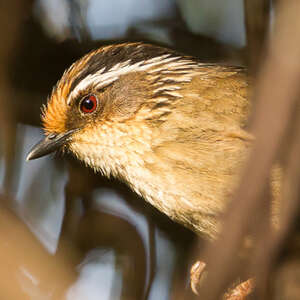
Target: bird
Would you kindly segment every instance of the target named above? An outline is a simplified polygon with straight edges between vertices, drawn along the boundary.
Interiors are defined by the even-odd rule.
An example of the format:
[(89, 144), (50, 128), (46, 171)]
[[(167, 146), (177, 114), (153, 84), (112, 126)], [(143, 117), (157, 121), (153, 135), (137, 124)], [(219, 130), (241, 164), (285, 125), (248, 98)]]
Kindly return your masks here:
[(247, 122), (251, 109), (250, 95), (251, 91), (251, 81), (244, 67), (201, 62), (200, 60), (160, 46), (138, 42), (117, 44), (101, 47), (87, 54), (71, 65), (64, 73), (53, 89), (46, 105), (42, 106), (42, 121), (45, 138), (32, 148), (26, 160), (34, 159), (57, 151), (70, 152), (78, 159), (94, 170), (108, 177), (118, 178), (144, 199), (173, 220), (185, 226), (204, 238), (213, 239), (218, 235), (221, 227), (220, 217), (223, 213), (239, 181), (239, 176), (251, 149), (254, 138), (247, 128)]

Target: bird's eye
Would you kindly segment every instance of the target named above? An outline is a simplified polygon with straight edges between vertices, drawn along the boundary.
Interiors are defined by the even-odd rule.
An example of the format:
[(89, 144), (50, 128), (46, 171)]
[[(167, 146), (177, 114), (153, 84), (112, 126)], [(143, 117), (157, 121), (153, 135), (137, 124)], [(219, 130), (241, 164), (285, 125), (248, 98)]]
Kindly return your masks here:
[(85, 113), (85, 114), (94, 112), (96, 109), (98, 104), (98, 100), (96, 96), (94, 95), (90, 95), (85, 97), (81, 100), (79, 107), (81, 112)]

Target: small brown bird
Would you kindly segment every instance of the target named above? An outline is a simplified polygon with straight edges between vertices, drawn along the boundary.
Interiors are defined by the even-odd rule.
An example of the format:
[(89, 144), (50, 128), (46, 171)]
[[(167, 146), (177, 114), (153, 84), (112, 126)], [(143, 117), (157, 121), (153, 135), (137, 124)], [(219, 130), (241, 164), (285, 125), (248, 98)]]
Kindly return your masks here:
[(238, 181), (239, 171), (248, 154), (253, 138), (244, 128), (250, 109), (250, 103), (247, 97), (248, 89), (247, 75), (244, 68), (201, 63), (197, 59), (179, 54), (171, 50), (156, 46), (140, 43), (126, 43), (101, 48), (88, 54), (73, 64), (64, 74), (53, 90), (47, 105), (43, 109), (42, 117), (46, 138), (34, 147), (26, 159), (34, 159), (60, 149), (66, 149), (95, 170), (107, 176), (114, 176), (124, 181), (138, 194), (172, 219), (207, 237), (214, 237), (218, 231), (218, 217), (223, 210)]

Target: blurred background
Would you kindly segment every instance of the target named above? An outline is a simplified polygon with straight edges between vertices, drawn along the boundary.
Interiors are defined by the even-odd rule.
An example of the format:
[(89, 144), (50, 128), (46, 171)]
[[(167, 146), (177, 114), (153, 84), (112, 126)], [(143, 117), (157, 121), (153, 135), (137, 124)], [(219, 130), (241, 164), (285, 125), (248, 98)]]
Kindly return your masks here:
[[(246, 53), (250, 46), (258, 51), (269, 29), (270, 1), (261, 1), (264, 7), (260, 16), (258, 9), (246, 18), (246, 1), (235, 0), (220, 1), (216, 0), (25, 0), (0, 1), (0, 30), (1, 34), (0, 55), (0, 186), (1, 190), (0, 221), (1, 241), (0, 299), (62, 299), (111, 300), (148, 299), (153, 300), (176, 299), (194, 299), (189, 287), (189, 269), (193, 261), (190, 254), (196, 238), (191, 232), (172, 222), (130, 191), (127, 187), (119, 182), (102, 178), (67, 156), (56, 155), (29, 162), (25, 161), (26, 153), (43, 135), (40, 126), (40, 109), (54, 85), (68, 66), (88, 51), (107, 44), (125, 41), (142, 41), (154, 43), (172, 48), (206, 61), (240, 65), (248, 64), (252, 57)], [(258, 19), (259, 27), (247, 27), (247, 22), (255, 15)], [(254, 33), (256, 43), (249, 43)]]

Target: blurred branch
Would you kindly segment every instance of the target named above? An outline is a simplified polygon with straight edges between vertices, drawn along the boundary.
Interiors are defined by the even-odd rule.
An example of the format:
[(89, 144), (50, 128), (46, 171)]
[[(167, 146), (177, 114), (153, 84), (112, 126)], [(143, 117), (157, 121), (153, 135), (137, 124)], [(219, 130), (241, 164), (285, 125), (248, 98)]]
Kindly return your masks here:
[[(263, 195), (264, 190), (267, 183), (272, 165), (282, 149), (284, 138), (288, 136), (290, 131), (296, 128), (293, 121), (299, 117), (299, 111), (295, 110), (299, 95), (300, 67), (300, 21), (298, 13), (300, 9), (300, 2), (296, 0), (280, 1), (279, 11), (274, 34), (268, 52), (267, 58), (259, 74), (255, 91), (256, 107), (252, 127), (252, 131), (256, 138), (249, 160), (242, 177), (241, 182), (229, 207), (224, 220), (222, 233), (218, 241), (206, 247), (203, 253), (203, 257), (210, 267), (206, 284), (200, 294), (203, 299), (209, 300), (218, 299), (228, 284), (241, 269), (236, 265), (236, 257), (245, 236), (250, 230), (256, 233), (266, 232), (266, 222), (250, 223), (251, 218), (265, 205)], [(260, 263), (266, 258), (267, 262), (270, 251), (275, 251), (273, 247), (278, 245), (274, 239), (274, 235), (266, 234), (263, 243), (256, 245), (257, 252), (269, 245), (269, 251), (264, 251), (261, 255), (253, 255), (254, 260), (249, 263), (249, 270), (257, 274), (262, 271)], [(282, 232), (285, 237), (290, 224), (295, 216), (292, 211), (295, 207), (296, 198), (286, 194), (283, 200), (294, 203), (288, 205), (285, 214), (289, 218), (283, 218)], [(265, 288), (257, 281), (260, 299), (264, 299)], [(272, 264), (275, 258), (271, 255)], [(298, 114), (292, 119), (293, 113)], [(293, 176), (299, 173), (291, 172)], [(265, 214), (259, 218), (266, 218)], [(276, 240), (280, 236), (277, 232)], [(222, 255), (218, 252), (222, 249)], [(299, 182), (299, 176), (296, 181)]]
[[(13, 105), (12, 100), (14, 97), (13, 91), (9, 83), (8, 74), (8, 70), (11, 62), (16, 52), (20, 31), (21, 25), (28, 12), (31, 7), (32, 1), (19, 0), (13, 0), (8, 2), (2, 1), (0, 3), (0, 28), (1, 36), (0, 59), (0, 105), (2, 108), (0, 111), (0, 137), (2, 140), (3, 149), (5, 165), (4, 188), (8, 191), (12, 188), (13, 178), (13, 167), (15, 155), (16, 127), (16, 122), (13, 110)], [(11, 20), (11, 16), (15, 16), (13, 22)]]
[(146, 256), (145, 247), (142, 239), (135, 227), (131, 223), (124, 219), (109, 213), (93, 210), (91, 210), (85, 213), (78, 226), (78, 232), (77, 237), (74, 241), (79, 248), (86, 253), (92, 249), (101, 247), (108, 248), (115, 250), (117, 266), (122, 271), (122, 290), (120, 299), (125, 300), (145, 299), (144, 296), (144, 292), (146, 285)]
[(271, 0), (244, 0), (244, 7), (245, 23), (247, 43), (247, 64), (249, 67), (251, 73), (256, 73), (260, 62), (263, 48), (270, 28), (270, 20)]
[(87, 29), (86, 14), (87, 7), (88, 1), (70, 0), (69, 0), (68, 5), (69, 3), (70, 11), (70, 21), (72, 33), (79, 41), (84, 41), (90, 39), (89, 33)]
[[(148, 266), (145, 245), (141, 236), (135, 225), (125, 218), (106, 211), (101, 211), (99, 207), (92, 196), (93, 193), (97, 187), (101, 186), (101, 176), (97, 175), (74, 160), (69, 160), (69, 180), (66, 189), (66, 213), (63, 224), (61, 236), (64, 240), (68, 239), (71, 243), (85, 255), (91, 250), (99, 247), (112, 249), (115, 251), (117, 267), (122, 272), (122, 281), (121, 300), (141, 300), (146, 298), (149, 291), (152, 278), (147, 281), (147, 266), (152, 271), (153, 265)], [(75, 200), (82, 199), (83, 212), (78, 216)], [(155, 249), (152, 249), (151, 255), (155, 255)], [(126, 198), (126, 194), (121, 196)]]
[(18, 217), (3, 204), (7, 202), (11, 203), (12, 200), (8, 201), (0, 196), (0, 233), (2, 238), (0, 241), (0, 261), (1, 265), (0, 278), (1, 299), (33, 299), (29, 296), (31, 292), (35, 294), (41, 293), (41, 297), (51, 293), (54, 300), (65, 299), (65, 293), (68, 288), (76, 279), (77, 273), (73, 266), (73, 260), (78, 254), (72, 249), (62, 240), (62, 250), (60, 255), (54, 256), (48, 253), (21, 221)]

